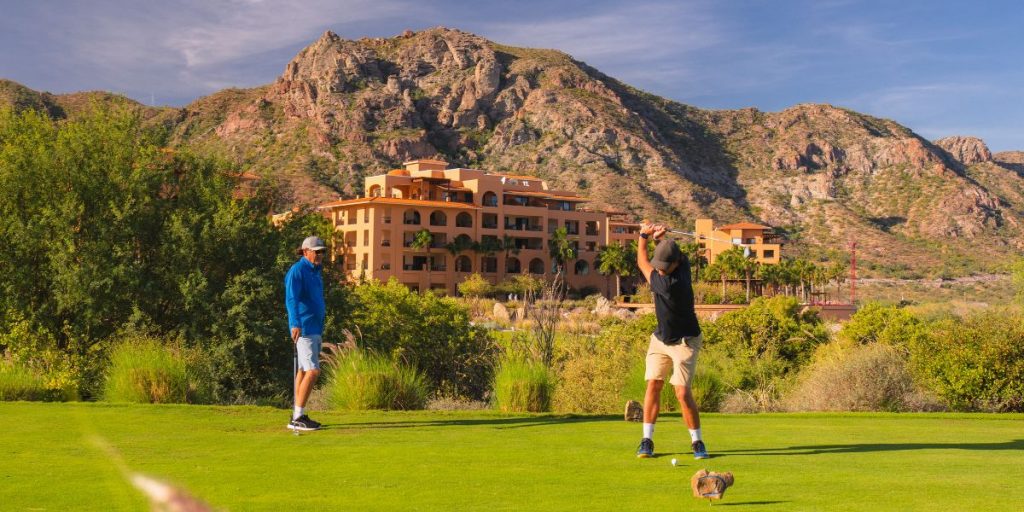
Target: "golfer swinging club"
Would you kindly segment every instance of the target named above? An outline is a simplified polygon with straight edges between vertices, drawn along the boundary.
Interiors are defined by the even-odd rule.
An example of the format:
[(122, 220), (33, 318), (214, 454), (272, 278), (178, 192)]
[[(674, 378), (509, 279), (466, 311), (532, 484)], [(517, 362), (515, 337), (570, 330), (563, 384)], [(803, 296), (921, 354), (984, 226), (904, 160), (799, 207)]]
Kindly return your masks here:
[(319, 356), (321, 350), (323, 329), (325, 317), (325, 305), (321, 269), (326, 246), (319, 237), (311, 236), (303, 240), (300, 250), (302, 257), (290, 268), (285, 278), (285, 301), (288, 313), (291, 338), (297, 354), (298, 368), (295, 375), (294, 390), (294, 410), (287, 428), (298, 431), (310, 431), (319, 429), (321, 425), (307, 416), (304, 409), (307, 400), (320, 373)]
[[(649, 284), (654, 299), (657, 328), (651, 336), (646, 356), (645, 378), (647, 382), (643, 418), (643, 437), (635, 455), (641, 458), (653, 457), (654, 451), (653, 434), (660, 407), (660, 398), (665, 379), (671, 370), (671, 382), (682, 410), (682, 416), (688, 427), (695, 459), (705, 459), (709, 457), (702, 439), (698, 408), (692, 394), (690, 384), (696, 368), (697, 356), (702, 344), (702, 336), (694, 308), (694, 298), (688, 260), (673, 239), (664, 238), (667, 229), (664, 225), (644, 222), (641, 226), (637, 252), (638, 266)], [(658, 241), (653, 258), (649, 262), (647, 242), (652, 237)]]

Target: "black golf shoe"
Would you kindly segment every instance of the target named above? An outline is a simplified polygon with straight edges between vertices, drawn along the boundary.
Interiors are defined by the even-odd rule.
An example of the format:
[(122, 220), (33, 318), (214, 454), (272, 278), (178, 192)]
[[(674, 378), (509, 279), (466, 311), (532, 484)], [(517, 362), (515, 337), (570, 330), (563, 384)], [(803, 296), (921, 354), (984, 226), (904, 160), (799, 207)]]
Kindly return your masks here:
[(292, 430), (307, 431), (312, 431), (320, 429), (321, 424), (311, 419), (305, 414), (298, 418), (294, 419), (289, 423), (288, 428)]

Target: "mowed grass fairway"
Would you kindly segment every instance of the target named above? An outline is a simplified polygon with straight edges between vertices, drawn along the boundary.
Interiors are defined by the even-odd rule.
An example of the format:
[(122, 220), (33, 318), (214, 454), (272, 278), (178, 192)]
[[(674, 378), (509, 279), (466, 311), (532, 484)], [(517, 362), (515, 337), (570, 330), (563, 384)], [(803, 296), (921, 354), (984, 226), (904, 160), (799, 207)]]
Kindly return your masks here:
[[(506, 415), (490, 412), (374, 412), (313, 414), (328, 428), (296, 437), (285, 430), (287, 411), (259, 407), (154, 406), (75, 403), (1, 403), (0, 408), (0, 510), (147, 510), (147, 505), (122, 476), (124, 470), (140, 472), (179, 484), (216, 507), (238, 510), (707, 510), (708, 502), (690, 497), (689, 478), (698, 468), (733, 471), (737, 483), (715, 507), (728, 506), (728, 510), (1024, 510), (1024, 415), (904, 414), (827, 414), (705, 415), (703, 428), (713, 459), (697, 462), (689, 455), (688, 436), (677, 415), (664, 417), (655, 434), (658, 458), (643, 460), (633, 457), (641, 426), (606, 416)], [(679, 468), (669, 465), (674, 456), (682, 462)]]

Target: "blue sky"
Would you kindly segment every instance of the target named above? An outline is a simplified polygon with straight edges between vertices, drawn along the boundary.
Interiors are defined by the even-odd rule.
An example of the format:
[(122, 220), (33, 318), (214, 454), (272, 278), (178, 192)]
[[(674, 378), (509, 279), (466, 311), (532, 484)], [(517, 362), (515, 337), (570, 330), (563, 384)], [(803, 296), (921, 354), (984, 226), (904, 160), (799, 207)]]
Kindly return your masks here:
[(1024, 3), (1016, 1), (897, 1), (641, 0), (616, 2), (603, 0), (489, 1), (335, 0), (89, 0), (0, 0), (0, 76), (53, 93), (100, 89), (122, 93), (143, 102), (179, 106), (222, 88), (253, 86), (272, 82), (295, 54), (329, 28), (345, 38), (391, 37), (408, 28), (415, 30), (441, 25), (465, 30), (508, 45), (560, 49), (611, 76), (658, 95), (703, 108), (756, 108), (774, 112), (799, 103), (824, 102), (895, 120), (930, 139), (951, 135), (973, 135), (983, 138), (993, 151), (1024, 149)]

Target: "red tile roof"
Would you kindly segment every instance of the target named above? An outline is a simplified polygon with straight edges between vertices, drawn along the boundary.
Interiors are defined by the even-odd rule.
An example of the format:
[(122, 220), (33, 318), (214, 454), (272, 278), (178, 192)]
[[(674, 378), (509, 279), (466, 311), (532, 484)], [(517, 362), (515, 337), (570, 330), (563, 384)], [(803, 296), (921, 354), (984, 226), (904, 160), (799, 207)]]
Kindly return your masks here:
[(765, 226), (757, 224), (746, 222), (742, 222), (719, 227), (717, 230), (768, 230), (773, 229), (769, 226)]
[(341, 200), (327, 203), (320, 205), (320, 208), (329, 208), (333, 207), (372, 203), (383, 204), (392, 204), (416, 206), (424, 206), (444, 208), (469, 209), (479, 209), (479, 207), (471, 204), (457, 202), (396, 198), (372, 197), (370, 198), (359, 198), (347, 200)]

